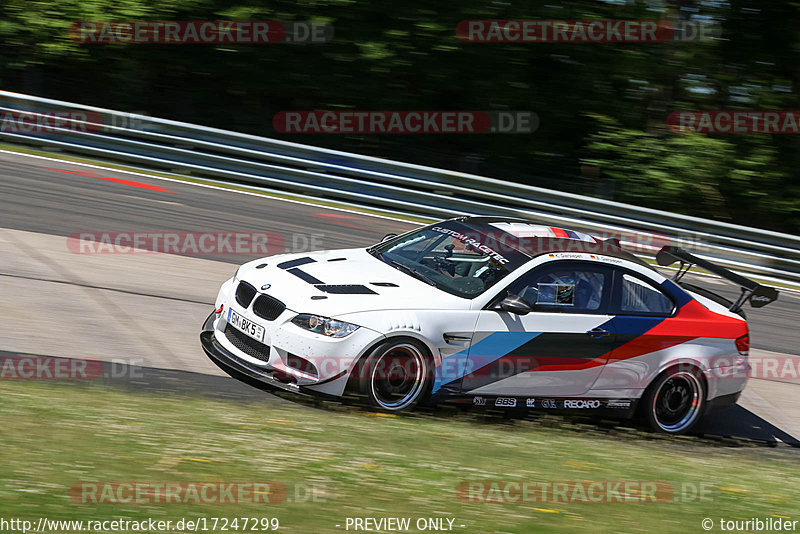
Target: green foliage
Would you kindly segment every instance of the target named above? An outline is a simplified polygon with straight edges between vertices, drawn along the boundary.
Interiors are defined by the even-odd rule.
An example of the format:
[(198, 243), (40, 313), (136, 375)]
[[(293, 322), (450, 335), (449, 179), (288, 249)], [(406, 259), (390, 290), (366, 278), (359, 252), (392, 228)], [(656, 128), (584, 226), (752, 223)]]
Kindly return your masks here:
[[(664, 129), (668, 113), (683, 109), (798, 109), (798, 8), (796, 2), (743, 0), (704, 3), (698, 0), (606, 2), (575, 0), (558, 5), (540, 0), (523, 4), (444, 0), (440, 2), (367, 3), (348, 0), (261, 1), (195, 0), (6, 0), (0, 4), (0, 86), (6, 89), (170, 118), (334, 148), (477, 173), (530, 184), (610, 197), (616, 200), (791, 232), (800, 232), (799, 157), (797, 136), (775, 135), (716, 136), (676, 134)], [(532, 110), (540, 116), (539, 131), (526, 135), (278, 135), (272, 128), (272, 115), (290, 109), (417, 109)], [(311, 45), (81, 44), (70, 40), (66, 30), (74, 20), (212, 20), (216, 19), (326, 21), (334, 25), (335, 37), (332, 43)], [(484, 44), (459, 42), (454, 33), (458, 21), (477, 18), (704, 20), (721, 28), (720, 38), (701, 41), (639, 44)], [(582, 163), (598, 164), (599, 177), (580, 177)]]
[(597, 130), (587, 138), (585, 163), (599, 167), (601, 173), (612, 180), (616, 200), (641, 205), (653, 205), (665, 210), (724, 220), (767, 223), (782, 218), (794, 226), (800, 205), (800, 199), (787, 193), (785, 187), (793, 177), (780, 168), (778, 150), (770, 144), (768, 136), (754, 136), (755, 142), (737, 144), (726, 138), (701, 134), (648, 133), (623, 127), (612, 118), (596, 115)]
[(620, 126), (617, 121), (607, 117), (597, 116), (600, 128), (588, 138), (587, 151), (594, 156), (586, 159), (586, 163), (599, 166), (602, 173), (613, 180), (618, 200), (638, 204), (647, 204), (654, 194), (660, 198), (664, 209), (675, 211), (684, 211), (687, 204), (692, 203), (691, 210), (728, 219), (727, 207), (718, 186), (726, 181), (728, 169), (735, 163), (734, 148), (728, 141), (699, 134), (676, 135), (670, 134), (656, 135)]

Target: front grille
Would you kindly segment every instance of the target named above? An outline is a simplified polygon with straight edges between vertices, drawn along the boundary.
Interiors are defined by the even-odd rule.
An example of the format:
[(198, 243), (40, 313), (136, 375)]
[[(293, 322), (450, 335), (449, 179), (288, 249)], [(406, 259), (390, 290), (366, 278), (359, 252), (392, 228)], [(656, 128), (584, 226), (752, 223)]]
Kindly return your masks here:
[(237, 287), (235, 296), (236, 300), (242, 307), (247, 308), (250, 304), (254, 297), (256, 293), (255, 287), (244, 281), (241, 281)]
[(269, 362), (270, 351), (270, 347), (261, 343), (228, 324), (227, 323), (224, 332), (227, 339), (239, 350), (252, 357), (265, 362)]
[(284, 303), (268, 295), (262, 295), (264, 294), (258, 296), (253, 305), (253, 312), (258, 316), (269, 321), (275, 320), (286, 308)]

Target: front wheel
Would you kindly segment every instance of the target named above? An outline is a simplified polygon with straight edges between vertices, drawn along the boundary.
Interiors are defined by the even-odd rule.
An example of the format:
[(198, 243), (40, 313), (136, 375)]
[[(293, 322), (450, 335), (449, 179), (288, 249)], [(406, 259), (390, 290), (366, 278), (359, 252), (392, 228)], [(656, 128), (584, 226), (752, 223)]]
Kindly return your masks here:
[(360, 379), (362, 392), (365, 393), (371, 406), (384, 411), (400, 411), (412, 408), (429, 395), (432, 385), (433, 368), (427, 351), (418, 341), (407, 339), (387, 341), (376, 347), (367, 359)]
[(679, 435), (688, 432), (700, 418), (705, 408), (705, 385), (696, 368), (687, 369), (675, 367), (667, 370), (649, 387), (643, 399), (644, 403), (645, 414), (652, 429), (658, 432)]

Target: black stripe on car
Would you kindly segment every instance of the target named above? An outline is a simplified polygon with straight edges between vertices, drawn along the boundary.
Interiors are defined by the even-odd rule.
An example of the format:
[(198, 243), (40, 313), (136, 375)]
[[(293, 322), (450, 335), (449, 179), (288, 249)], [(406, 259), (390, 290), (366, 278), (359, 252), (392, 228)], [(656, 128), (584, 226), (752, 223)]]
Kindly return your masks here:
[(307, 257), (303, 257), (278, 264), (277, 267), (283, 269), (287, 269), (317, 262), (313, 258)]
[(292, 268), (286, 271), (294, 275), (308, 283), (313, 285), (324, 284), (324, 282), (318, 279), (312, 275), (298, 268)]
[[(534, 338), (500, 358), (483, 365), (480, 361), (480, 355), (471, 356), (470, 360), (478, 369), (463, 377), (463, 390), (472, 390), (537, 368), (544, 365), (573, 366), (578, 370), (588, 362), (603, 356), (629, 341), (625, 335), (618, 339), (610, 335), (608, 339), (594, 339), (585, 333), (544, 333)], [(487, 360), (493, 359), (492, 355), (487, 355)]]

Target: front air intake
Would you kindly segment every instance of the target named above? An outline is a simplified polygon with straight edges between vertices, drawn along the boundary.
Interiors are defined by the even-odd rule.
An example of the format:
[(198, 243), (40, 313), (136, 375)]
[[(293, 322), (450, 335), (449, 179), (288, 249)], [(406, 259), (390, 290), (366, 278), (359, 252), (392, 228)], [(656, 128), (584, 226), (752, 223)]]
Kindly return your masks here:
[(316, 379), (318, 376), (318, 371), (315, 365), (311, 362), (299, 356), (289, 353), (285, 359), (286, 365), (288, 367), (312, 376)]
[(233, 327), (229, 324), (226, 324), (224, 332), (227, 339), (239, 350), (250, 356), (268, 364), (270, 357), (270, 347), (259, 342)]

